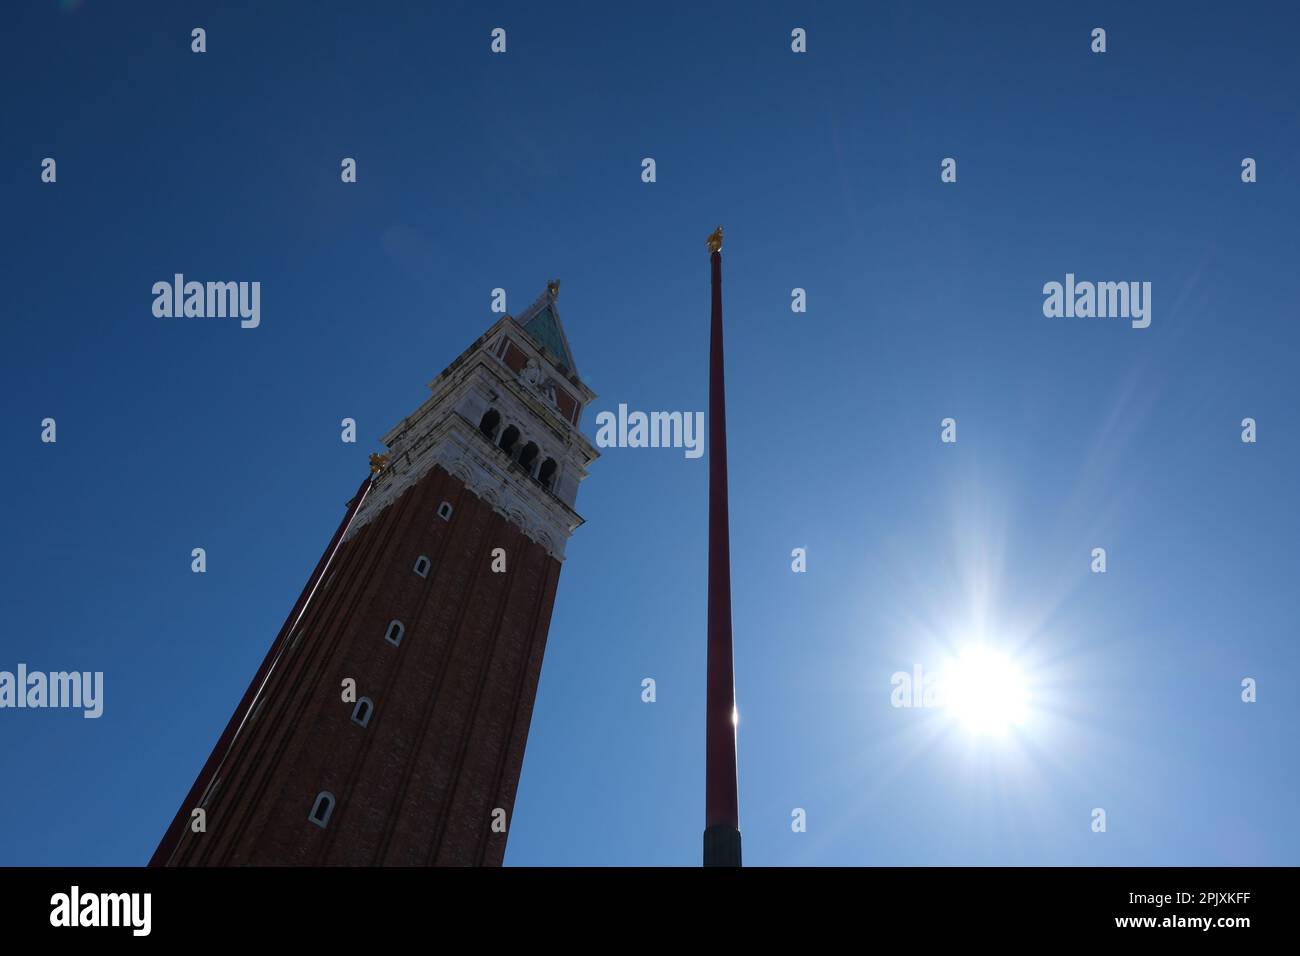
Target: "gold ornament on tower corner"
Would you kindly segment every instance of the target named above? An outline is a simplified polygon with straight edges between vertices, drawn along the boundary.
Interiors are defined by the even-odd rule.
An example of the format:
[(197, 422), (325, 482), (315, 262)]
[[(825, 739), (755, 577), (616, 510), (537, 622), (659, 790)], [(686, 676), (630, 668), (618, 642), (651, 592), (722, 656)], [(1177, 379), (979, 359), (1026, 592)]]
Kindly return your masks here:
[(372, 453), (369, 457), (369, 461), (372, 477), (380, 473), (388, 467), (388, 456), (376, 453)]
[(713, 233), (710, 234), (707, 240), (707, 245), (711, 253), (714, 252), (719, 252), (722, 246), (723, 234), (722, 226), (718, 226)]
[(547, 289), (549, 294), (552, 299), (558, 299), (560, 284), (560, 280), (554, 279), (547, 282)]

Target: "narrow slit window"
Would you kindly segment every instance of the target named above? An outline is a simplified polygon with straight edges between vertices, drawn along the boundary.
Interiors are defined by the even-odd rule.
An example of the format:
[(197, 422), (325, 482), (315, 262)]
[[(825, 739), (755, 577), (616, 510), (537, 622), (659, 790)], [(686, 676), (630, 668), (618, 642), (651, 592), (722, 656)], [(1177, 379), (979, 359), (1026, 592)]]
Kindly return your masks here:
[(418, 557), (413, 569), (416, 574), (423, 578), (427, 577), (430, 567), (430, 562), (427, 556), (422, 555)]
[(317, 795), (308, 818), (310, 822), (323, 829), (327, 826), (336, 802), (334, 795), (327, 791), (322, 791)]
[(385, 640), (395, 646), (400, 645), (404, 632), (404, 625), (398, 620), (391, 621), (385, 634)]
[(443, 501), (438, 508), (438, 514), (444, 521), (450, 521), (453, 511), (451, 504), (449, 502)]
[(353, 722), (363, 727), (366, 727), (373, 713), (374, 707), (373, 701), (366, 697), (362, 697), (357, 701), (351, 718)]

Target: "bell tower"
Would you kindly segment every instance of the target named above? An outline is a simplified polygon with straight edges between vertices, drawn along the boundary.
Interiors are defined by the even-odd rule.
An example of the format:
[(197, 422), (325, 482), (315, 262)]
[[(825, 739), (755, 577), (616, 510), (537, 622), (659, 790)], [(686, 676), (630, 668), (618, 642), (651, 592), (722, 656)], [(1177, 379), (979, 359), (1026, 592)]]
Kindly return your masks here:
[(582, 411), (595, 397), (579, 377), (558, 312), (559, 283), (554, 281), (519, 317), (503, 316), (431, 382), (429, 398), (390, 431), (338, 529), (150, 863), (154, 865), (500, 865), (504, 854), (566, 541), (583, 520), (574, 509), (578, 487), (598, 453), (579, 430)]

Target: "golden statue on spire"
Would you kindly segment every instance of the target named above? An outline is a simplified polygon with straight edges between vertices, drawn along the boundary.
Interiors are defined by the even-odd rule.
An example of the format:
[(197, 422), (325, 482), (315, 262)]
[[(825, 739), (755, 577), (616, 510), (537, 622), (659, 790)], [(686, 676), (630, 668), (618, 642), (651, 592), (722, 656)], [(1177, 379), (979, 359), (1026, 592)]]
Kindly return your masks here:
[(560, 284), (560, 280), (556, 279), (552, 279), (547, 284), (547, 291), (552, 299), (558, 299)]
[(723, 232), (723, 227), (719, 225), (714, 232), (710, 234), (707, 240), (707, 245), (711, 253), (720, 251), (722, 246)]
[(369, 457), (370, 468), (372, 476), (376, 475), (385, 470), (388, 466), (389, 459), (387, 455), (372, 453)]

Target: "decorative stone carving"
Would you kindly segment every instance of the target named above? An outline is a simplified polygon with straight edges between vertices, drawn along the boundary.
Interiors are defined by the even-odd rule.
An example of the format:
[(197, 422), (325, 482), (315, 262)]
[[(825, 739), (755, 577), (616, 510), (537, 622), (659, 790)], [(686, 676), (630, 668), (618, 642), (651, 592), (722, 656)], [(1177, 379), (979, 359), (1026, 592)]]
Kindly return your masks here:
[(547, 376), (545, 372), (533, 358), (529, 358), (526, 365), (519, 373), (520, 380), (532, 391), (545, 400), (552, 406), (559, 408), (556, 396), (556, 384), (554, 378)]

